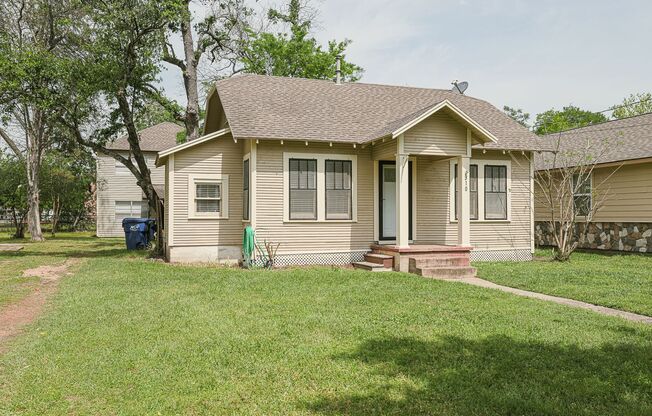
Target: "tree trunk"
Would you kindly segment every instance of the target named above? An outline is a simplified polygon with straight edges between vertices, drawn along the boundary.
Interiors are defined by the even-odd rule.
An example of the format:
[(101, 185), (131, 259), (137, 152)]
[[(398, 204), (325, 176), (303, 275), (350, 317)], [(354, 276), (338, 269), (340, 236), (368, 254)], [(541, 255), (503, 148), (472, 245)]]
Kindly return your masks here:
[(22, 215), (20, 217), (17, 213), (15, 208), (12, 208), (12, 217), (15, 229), (15, 232), (13, 236), (15, 238), (23, 239), (24, 237), (24, 219)]
[(186, 64), (183, 73), (183, 77), (187, 100), (185, 121), (187, 140), (192, 140), (199, 137), (199, 101), (197, 81), (197, 69), (199, 58), (195, 52), (192, 32), (191, 15), (189, 7), (189, 2), (187, 2), (187, 11), (180, 27), (182, 36)]
[(61, 211), (61, 208), (60, 199), (58, 195), (53, 198), (53, 212), (51, 224), (52, 228), (51, 230), (51, 234), (54, 238), (58, 229), (59, 220)]
[(44, 241), (41, 228), (40, 217), (40, 195), (39, 173), (41, 161), (41, 153), (39, 140), (31, 134), (27, 133), (30, 136), (28, 140), (27, 151), (26, 164), (28, 188), (27, 196), (28, 200), (28, 230), (32, 241)]

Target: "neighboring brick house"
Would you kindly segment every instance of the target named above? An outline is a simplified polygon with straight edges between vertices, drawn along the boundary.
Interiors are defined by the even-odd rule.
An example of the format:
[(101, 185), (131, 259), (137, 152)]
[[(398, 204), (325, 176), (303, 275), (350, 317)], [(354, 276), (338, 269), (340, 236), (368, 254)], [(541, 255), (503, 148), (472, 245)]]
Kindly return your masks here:
[[(150, 216), (147, 202), (132, 173), (121, 163), (112, 157), (100, 154), (97, 158), (97, 164), (96, 221), (97, 227), (96, 232), (98, 237), (116, 237), (124, 235), (121, 224), (122, 219), (129, 217), (146, 217)], [(156, 152), (175, 146), (177, 142), (177, 134), (183, 130), (182, 126), (169, 122), (165, 122), (145, 129), (139, 132), (140, 145), (151, 171), (152, 182), (158, 194), (163, 195), (164, 169), (155, 167)], [(125, 136), (116, 140), (108, 146), (109, 149), (123, 151), (126, 157), (129, 153), (129, 145)]]
[[(588, 199), (590, 204), (597, 193), (607, 196), (602, 206), (596, 213), (589, 227), (585, 241), (580, 242), (580, 248), (644, 252), (652, 252), (652, 113), (602, 123), (543, 136), (562, 151), (579, 153), (588, 148), (592, 154), (600, 155), (587, 186), (577, 198)], [(535, 207), (536, 241), (538, 245), (552, 245), (548, 208), (538, 202)], [(539, 156), (536, 165), (537, 170), (542, 170), (548, 167), (545, 162), (547, 158)]]

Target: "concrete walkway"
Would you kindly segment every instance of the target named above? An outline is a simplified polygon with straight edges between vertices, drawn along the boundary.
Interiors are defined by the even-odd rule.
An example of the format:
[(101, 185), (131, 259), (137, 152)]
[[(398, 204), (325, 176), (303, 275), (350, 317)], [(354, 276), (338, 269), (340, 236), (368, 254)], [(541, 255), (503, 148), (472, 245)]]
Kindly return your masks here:
[(520, 296), (548, 301), (572, 307), (590, 310), (604, 315), (613, 316), (617, 316), (631, 321), (652, 324), (652, 317), (633, 313), (611, 308), (596, 305), (580, 301), (528, 291), (500, 285), (494, 283), (480, 278), (464, 278), (462, 279), (448, 279), (448, 281), (457, 281), (481, 287), (495, 289), (514, 294)]

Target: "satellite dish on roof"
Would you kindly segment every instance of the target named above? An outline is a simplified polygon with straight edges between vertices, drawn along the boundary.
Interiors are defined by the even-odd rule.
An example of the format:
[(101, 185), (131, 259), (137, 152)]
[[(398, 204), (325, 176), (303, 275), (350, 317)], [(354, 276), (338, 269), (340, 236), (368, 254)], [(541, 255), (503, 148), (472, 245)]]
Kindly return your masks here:
[(453, 87), (451, 91), (461, 94), (465, 94), (464, 93), (468, 87), (468, 82), (464, 81), (463, 82), (459, 82), (455, 79), (452, 83)]

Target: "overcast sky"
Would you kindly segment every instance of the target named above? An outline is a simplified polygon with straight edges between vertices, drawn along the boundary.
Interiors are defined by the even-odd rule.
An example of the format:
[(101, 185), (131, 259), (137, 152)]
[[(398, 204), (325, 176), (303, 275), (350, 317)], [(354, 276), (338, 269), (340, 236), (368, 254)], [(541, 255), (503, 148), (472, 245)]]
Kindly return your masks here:
[[(504, 105), (520, 107), (533, 115), (553, 107), (558, 108), (571, 103), (594, 111), (603, 110), (619, 102), (628, 94), (652, 90), (652, 1), (572, 1), (460, 0), (456, 1), (418, 0), (326, 0), (313, 3), (319, 10), (319, 26), (314, 35), (321, 41), (347, 38), (353, 41), (346, 58), (366, 69), (361, 82), (440, 88), (449, 88), (453, 78), (470, 82), (467, 94), (487, 100), (500, 108)], [(163, 79), (168, 92), (178, 96), (183, 91), (177, 77), (167, 74)], [(270, 1), (262, 1), (258, 7), (265, 7)]]

